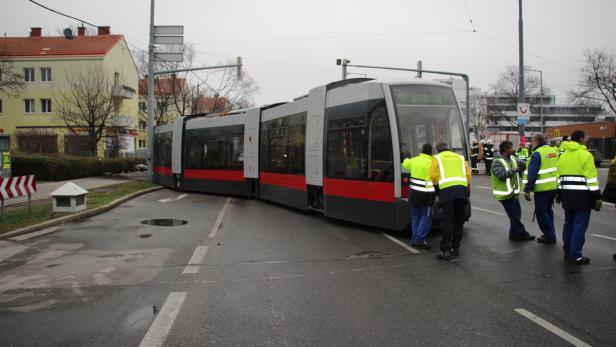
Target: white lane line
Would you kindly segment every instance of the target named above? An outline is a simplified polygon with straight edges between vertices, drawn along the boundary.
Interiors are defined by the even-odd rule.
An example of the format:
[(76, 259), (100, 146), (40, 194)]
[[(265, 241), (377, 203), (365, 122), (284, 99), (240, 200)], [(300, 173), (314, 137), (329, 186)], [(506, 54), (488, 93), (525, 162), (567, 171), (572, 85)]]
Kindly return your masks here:
[(590, 345), (569, 334), (563, 330), (537, 316), (534, 314), (522, 308), (515, 309), (515, 311), (524, 316), (532, 321), (537, 324), (575, 346), (581, 346), (590, 347)]
[(176, 201), (184, 198), (188, 196), (188, 194), (182, 194), (175, 198), (169, 198), (158, 200), (159, 202), (164, 203), (170, 202), (172, 201)]
[(476, 207), (475, 208), (474, 206), (470, 208), (480, 211), (490, 213), (502, 216), (507, 216), (503, 213), (497, 212), (489, 210), (483, 209)]
[(167, 298), (162, 308), (151, 326), (141, 342), (139, 346), (142, 347), (147, 347), (162, 346), (166, 338), (170, 331), (184, 301), (186, 296), (186, 292), (171, 292)]
[(416, 254), (421, 254), (421, 252), (416, 249), (397, 239), (387, 234), (381, 232), (382, 235), (390, 240), (395, 243), (411, 252), (411, 253)]
[(489, 190), (493, 189), (491, 187), (483, 186), (475, 186), (475, 188), (485, 189), (489, 189)]
[(212, 229), (208, 237), (208, 239), (212, 239), (215, 237), (218, 230), (219, 229), (226, 212), (229, 207), (231, 200), (231, 198), (227, 198), (226, 202), (218, 216)]
[(206, 246), (197, 246), (192, 256), (187, 265), (184, 269), (182, 274), (195, 274), (198, 272), (199, 266), (197, 265), (201, 265), (206, 254), (208, 247)]
[(589, 234), (592, 236), (596, 237), (610, 240), (615, 241), (616, 241), (616, 238), (614, 238), (602, 235), (596, 234)]

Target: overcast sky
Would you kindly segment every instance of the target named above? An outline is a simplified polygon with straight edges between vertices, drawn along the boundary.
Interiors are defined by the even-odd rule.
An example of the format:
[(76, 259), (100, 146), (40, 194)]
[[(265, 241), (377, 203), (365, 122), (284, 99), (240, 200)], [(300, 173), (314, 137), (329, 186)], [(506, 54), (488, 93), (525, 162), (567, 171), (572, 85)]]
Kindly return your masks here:
[[(331, 0), (296, 1), (292, 0), (229, 0), (225, 1), (189, 0), (157, 0), (155, 25), (185, 25), (185, 42), (194, 44), (198, 54), (196, 61), (197, 65), (212, 65), (241, 55), (244, 59), (245, 69), (258, 83), (260, 90), (254, 101), (258, 104), (285, 101), (306, 93), (313, 87), (340, 79), (341, 71), (335, 64), (336, 58), (348, 58), (355, 64), (415, 68), (417, 60), (422, 60), (424, 69), (444, 70), (467, 73), (472, 85), (487, 91), (505, 65), (518, 65), (518, 0), (357, 0), (353, 1)], [(616, 55), (616, 0), (524, 0), (524, 39), (526, 65), (543, 71), (544, 82), (552, 88), (559, 103), (566, 103), (566, 90), (575, 86), (585, 50), (601, 48)], [(110, 25), (112, 33), (123, 34), (133, 47), (147, 49), (150, 0), (37, 0), (42, 4), (98, 25)], [(2, 0), (0, 7), (0, 31), (8, 36), (27, 36), (30, 27), (41, 26), (44, 34), (78, 23), (45, 10), (25, 0)], [(413, 78), (414, 74), (349, 68), (350, 72), (359, 73), (384, 80), (398, 80)]]

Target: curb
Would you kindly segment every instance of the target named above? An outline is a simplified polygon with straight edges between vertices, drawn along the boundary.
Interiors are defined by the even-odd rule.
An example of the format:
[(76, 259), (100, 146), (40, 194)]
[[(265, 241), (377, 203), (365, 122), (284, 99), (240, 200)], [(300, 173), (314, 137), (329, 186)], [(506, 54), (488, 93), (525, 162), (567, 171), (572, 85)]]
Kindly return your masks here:
[(165, 188), (160, 186), (139, 191), (126, 196), (99, 207), (62, 217), (54, 219), (44, 222), (8, 232), (0, 235), (0, 240), (5, 239), (9, 239), (13, 237), (34, 232), (43, 229), (55, 226), (69, 222), (86, 218), (106, 212), (125, 202), (142, 195)]

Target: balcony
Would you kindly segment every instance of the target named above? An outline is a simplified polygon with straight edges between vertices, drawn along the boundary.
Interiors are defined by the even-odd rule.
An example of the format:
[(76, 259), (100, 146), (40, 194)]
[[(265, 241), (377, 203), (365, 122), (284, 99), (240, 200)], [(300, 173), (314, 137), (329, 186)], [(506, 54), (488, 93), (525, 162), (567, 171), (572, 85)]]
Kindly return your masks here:
[(112, 93), (113, 97), (120, 99), (130, 99), (134, 98), (135, 94), (135, 90), (132, 88), (128, 86), (124, 85), (116, 85), (112, 87)]

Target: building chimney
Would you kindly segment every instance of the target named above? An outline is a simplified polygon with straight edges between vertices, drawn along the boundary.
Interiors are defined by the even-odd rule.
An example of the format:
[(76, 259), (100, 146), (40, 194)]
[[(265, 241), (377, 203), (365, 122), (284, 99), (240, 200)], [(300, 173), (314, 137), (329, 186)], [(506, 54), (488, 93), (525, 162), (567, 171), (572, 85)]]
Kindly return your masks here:
[(98, 29), (98, 35), (100, 36), (105, 35), (109, 35), (110, 33), (110, 26), (99, 26)]
[(41, 37), (42, 35), (42, 28), (40, 27), (33, 27), (31, 28), (30, 37)]
[(78, 36), (85, 36), (85, 32), (86, 30), (84, 26), (80, 26), (82, 27), (78, 27)]

